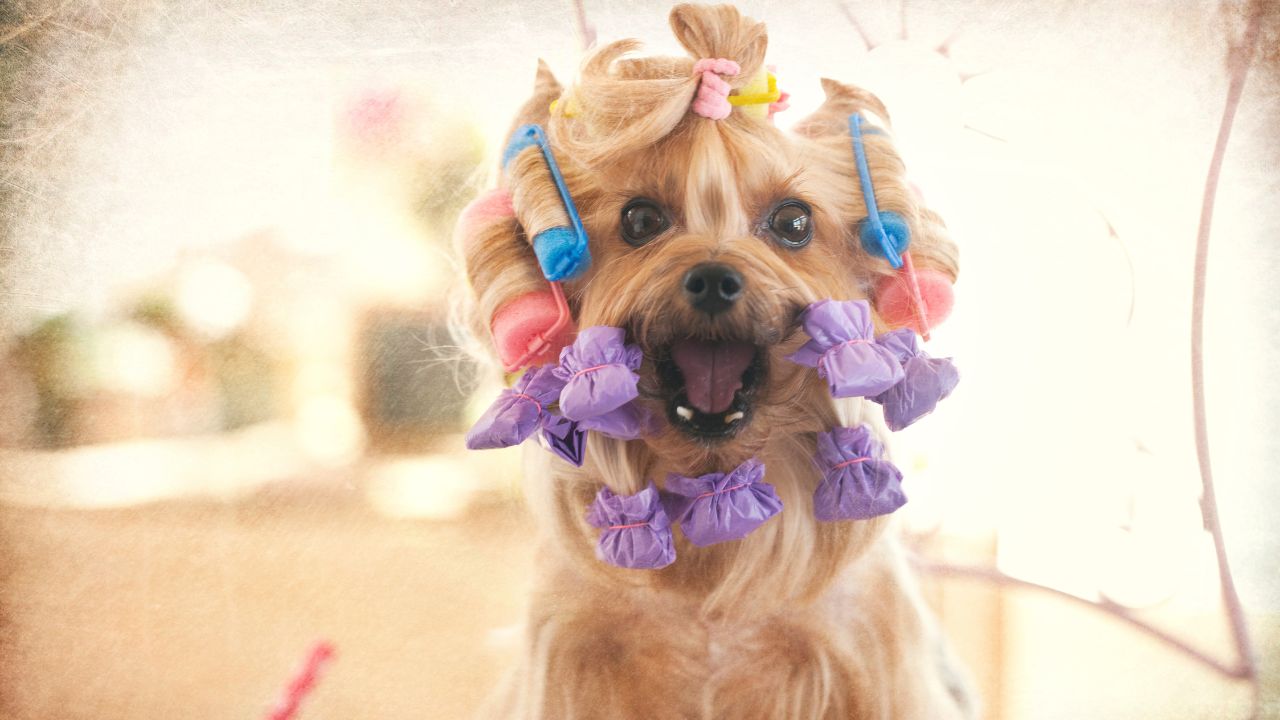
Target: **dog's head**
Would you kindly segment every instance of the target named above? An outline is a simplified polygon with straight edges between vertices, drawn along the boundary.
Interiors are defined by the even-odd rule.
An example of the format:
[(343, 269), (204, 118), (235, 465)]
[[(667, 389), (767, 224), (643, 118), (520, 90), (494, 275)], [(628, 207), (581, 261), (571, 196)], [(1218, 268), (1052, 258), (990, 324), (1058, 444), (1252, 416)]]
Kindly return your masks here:
[[(534, 93), (517, 122), (542, 122), (590, 240), (591, 266), (564, 286), (578, 326), (619, 326), (644, 350), (640, 395), (658, 421), (656, 431), (644, 440), (664, 463), (696, 472), (721, 467), (757, 453), (771, 437), (824, 430), (837, 423), (833, 402), (812, 371), (782, 360), (804, 341), (797, 322), (803, 309), (815, 300), (872, 298), (878, 281), (892, 273), (889, 263), (866, 252), (855, 229), (867, 215), (849, 135), (848, 116), (871, 112), (887, 123), (887, 113), (874, 95), (825, 79), (826, 103), (788, 134), (774, 126), (767, 102), (737, 106), (720, 120), (690, 111), (702, 78), (693, 70), (697, 58), (723, 58), (737, 63), (740, 72), (723, 77), (738, 96), (765, 76), (766, 28), (731, 8), (681, 5), (671, 12), (671, 26), (691, 57), (641, 57), (633, 40), (601, 47), (584, 64), (578, 82), (566, 92), (542, 65)], [(506, 169), (517, 221), (478, 238), (463, 238), (470, 279), (484, 316), (515, 295), (544, 286), (526, 237), (560, 220), (563, 205), (541, 159), (530, 152)], [(912, 253), (918, 266), (938, 269), (955, 279), (954, 251), (935, 216), (921, 208), (905, 181), (903, 166), (886, 133), (866, 135), (866, 156), (881, 210), (895, 211), (912, 225)]]

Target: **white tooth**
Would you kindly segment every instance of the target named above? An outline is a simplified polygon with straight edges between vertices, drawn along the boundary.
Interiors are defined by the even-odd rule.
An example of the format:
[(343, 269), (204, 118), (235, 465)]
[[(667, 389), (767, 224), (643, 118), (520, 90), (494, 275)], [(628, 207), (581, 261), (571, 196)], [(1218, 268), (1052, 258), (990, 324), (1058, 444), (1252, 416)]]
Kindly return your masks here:
[(693, 411), (689, 408), (682, 406), (678, 406), (676, 410), (677, 415), (686, 420), (692, 420), (693, 416)]
[(734, 422), (743, 418), (745, 413), (741, 411), (737, 411), (724, 417), (724, 421), (726, 424)]

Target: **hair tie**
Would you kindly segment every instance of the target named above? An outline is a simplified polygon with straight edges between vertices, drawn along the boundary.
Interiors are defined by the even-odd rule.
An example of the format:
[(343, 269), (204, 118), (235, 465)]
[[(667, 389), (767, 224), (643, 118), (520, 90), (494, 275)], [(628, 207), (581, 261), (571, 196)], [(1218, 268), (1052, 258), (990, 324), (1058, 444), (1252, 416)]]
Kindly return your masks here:
[(737, 62), (723, 58), (709, 58), (699, 60), (694, 64), (693, 73), (702, 77), (692, 107), (693, 111), (703, 117), (714, 120), (727, 118), (733, 109), (728, 98), (732, 88), (720, 75), (735, 76), (742, 70)]

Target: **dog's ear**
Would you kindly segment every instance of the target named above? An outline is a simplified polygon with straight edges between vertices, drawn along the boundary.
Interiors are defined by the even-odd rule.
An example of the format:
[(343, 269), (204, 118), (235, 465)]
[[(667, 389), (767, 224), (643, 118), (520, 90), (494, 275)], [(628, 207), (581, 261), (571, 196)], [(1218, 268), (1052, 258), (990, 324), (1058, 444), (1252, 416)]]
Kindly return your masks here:
[(517, 113), (515, 119), (508, 132), (508, 138), (517, 127), (527, 124), (547, 124), (550, 117), (550, 107), (552, 102), (557, 100), (562, 94), (564, 89), (544, 60), (539, 59), (536, 69), (532, 96), (525, 102)]
[[(848, 222), (855, 253), (861, 260), (859, 274), (879, 314), (890, 325), (910, 325), (922, 332), (944, 319), (951, 307), (950, 285), (958, 274), (957, 251), (939, 215), (925, 206), (919, 190), (908, 180), (905, 167), (889, 133), (889, 113), (878, 97), (864, 89), (823, 77), (822, 84), (827, 99), (818, 109), (795, 126), (794, 132), (813, 141), (840, 175), (847, 179), (849, 193), (858, 198)], [(860, 114), (868, 123), (863, 125), (862, 145), (878, 211), (894, 213), (906, 222), (910, 235), (909, 251), (924, 305), (925, 326), (921, 327), (908, 295), (911, 281), (887, 262), (861, 246), (859, 232), (868, 212), (851, 137), (850, 115)]]
[(867, 90), (854, 86), (844, 84), (829, 78), (822, 78), (821, 82), (826, 98), (824, 102), (818, 109), (795, 126), (792, 131), (803, 136), (815, 139), (824, 137), (839, 136), (848, 137), (848, 116), (857, 112), (874, 114), (886, 127), (890, 125), (889, 113), (879, 98)]
[[(548, 352), (557, 354), (569, 329), (561, 321), (561, 307), (549, 286), (530, 241), (548, 227), (567, 227), (570, 223), (546, 161), (538, 148), (534, 146), (526, 129), (519, 140), (502, 154), (499, 186), (481, 195), (462, 212), (455, 233), (455, 241), (465, 260), (467, 277), (476, 301), (471, 326), (472, 333), (489, 339), (503, 365), (509, 369), (531, 361), (537, 363), (548, 361), (550, 354), (527, 357), (537, 338), (555, 344)], [(544, 61), (539, 60), (532, 95), (522, 106), (507, 137), (512, 140), (521, 126), (540, 125), (545, 133), (551, 127), (551, 103), (562, 98), (564, 90)], [(555, 327), (560, 335), (549, 337)]]
[[(519, 306), (522, 321), (532, 307), (546, 315), (545, 308), (527, 298), (541, 298), (548, 286), (513, 205), (513, 192), (517, 192), (504, 171), (500, 186), (479, 195), (462, 213), (455, 228), (455, 244), (464, 259), (466, 274), (475, 302), (469, 329), (474, 336), (488, 339), (505, 365), (511, 352), (508, 340), (499, 325), (510, 325), (511, 306)], [(519, 110), (507, 138), (511, 137), (517, 127), (528, 124), (546, 124), (550, 116), (550, 104), (564, 92), (545, 61), (539, 60), (534, 79), (532, 95)]]

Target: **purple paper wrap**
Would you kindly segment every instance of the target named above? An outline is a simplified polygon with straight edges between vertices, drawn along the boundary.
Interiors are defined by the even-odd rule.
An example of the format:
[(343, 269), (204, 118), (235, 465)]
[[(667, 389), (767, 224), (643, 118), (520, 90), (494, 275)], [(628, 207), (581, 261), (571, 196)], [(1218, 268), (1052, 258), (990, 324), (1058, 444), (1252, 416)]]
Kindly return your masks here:
[(631, 496), (616, 495), (607, 487), (601, 488), (588, 510), (586, 519), (589, 524), (602, 530), (596, 549), (597, 557), (605, 562), (618, 567), (637, 569), (655, 569), (665, 567), (675, 561), (671, 523), (663, 507), (657, 488), (651, 483), (643, 490)]
[(594, 431), (617, 439), (630, 440), (639, 438), (654, 431), (653, 424), (654, 419), (649, 411), (634, 403), (629, 403), (603, 414), (584, 418), (577, 423), (581, 429)]
[(911, 329), (903, 328), (880, 336), (876, 342), (894, 353), (903, 364), (904, 379), (879, 395), (869, 398), (883, 406), (886, 425), (893, 431), (901, 430), (934, 410), (938, 402), (948, 396), (958, 384), (959, 374), (950, 358), (933, 358), (918, 347), (917, 335)]
[(625, 331), (619, 327), (595, 326), (581, 330), (573, 344), (561, 351), (560, 362), (553, 372), (565, 384), (560, 394), (560, 410), (568, 419), (581, 421), (604, 415), (621, 407), (637, 397), (638, 370), (643, 357), (639, 346), (624, 344)]
[(762, 481), (765, 471), (764, 465), (753, 457), (728, 473), (714, 473), (691, 478), (675, 474), (668, 475), (666, 482), (666, 503), (669, 513), (680, 525), (685, 536), (697, 546), (706, 546), (721, 542), (741, 539), (782, 510), (782, 502), (771, 485)]
[(564, 383), (555, 375), (551, 366), (529, 368), (511, 388), (504, 389), (468, 433), (465, 440), (467, 449), (488, 449), (508, 447), (520, 444), (538, 428), (540, 421), (549, 415), (548, 407), (557, 401)]
[(920, 354), (919, 337), (912, 328), (900, 328), (885, 333), (875, 338), (876, 343), (887, 350), (902, 363)]
[(852, 428), (838, 427), (829, 432), (818, 434), (816, 461), (824, 475), (814, 494), (814, 514), (819, 521), (853, 520), (866, 519), (893, 512), (906, 503), (907, 499), (901, 488), (902, 473), (890, 462), (881, 458), (883, 447), (873, 436), (869, 428), (865, 425)]
[(890, 350), (875, 342), (870, 307), (865, 300), (847, 301), (822, 300), (809, 305), (802, 318), (802, 324), (811, 339), (787, 359), (799, 364), (817, 368), (819, 376), (827, 380), (832, 395), (839, 398), (878, 395), (902, 380), (904, 375), (901, 363)]
[(557, 456), (578, 467), (582, 465), (585, 454), (586, 431), (579, 427), (579, 423), (567, 419), (557, 414), (549, 414), (543, 419), (541, 434), (546, 448)]

